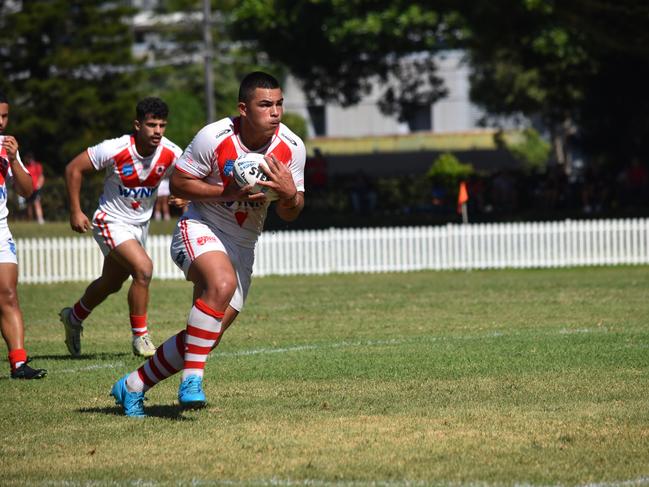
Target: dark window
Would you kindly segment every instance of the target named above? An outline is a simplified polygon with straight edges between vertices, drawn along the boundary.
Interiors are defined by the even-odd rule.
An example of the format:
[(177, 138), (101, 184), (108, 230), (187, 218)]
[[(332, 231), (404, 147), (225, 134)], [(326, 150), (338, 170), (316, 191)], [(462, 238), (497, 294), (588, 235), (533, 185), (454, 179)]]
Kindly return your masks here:
[(325, 106), (318, 105), (318, 106), (313, 105), (307, 107), (308, 112), (311, 122), (315, 136), (326, 136), (326, 117)]
[(405, 114), (406, 116), (406, 121), (411, 132), (424, 131), (432, 131), (432, 110), (430, 104), (425, 106), (414, 106), (409, 108)]

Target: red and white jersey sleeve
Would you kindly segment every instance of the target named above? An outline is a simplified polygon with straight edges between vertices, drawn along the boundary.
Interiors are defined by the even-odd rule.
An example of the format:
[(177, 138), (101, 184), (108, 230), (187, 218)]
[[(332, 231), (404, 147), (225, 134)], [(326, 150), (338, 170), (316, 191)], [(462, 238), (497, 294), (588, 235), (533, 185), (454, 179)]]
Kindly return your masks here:
[[(212, 184), (226, 186), (237, 183), (233, 180), (232, 171), (234, 160), (240, 155), (251, 151), (242, 144), (239, 135), (239, 118), (226, 118), (206, 126), (198, 132), (177, 163), (177, 169), (192, 176)], [(234, 244), (253, 248), (262, 230), (270, 202), (263, 203), (231, 201), (233, 202), (195, 202), (191, 204), (189, 217), (195, 212), (204, 222), (214, 226), (231, 237)], [(306, 152), (303, 141), (288, 128), (284, 124), (280, 124), (268, 147), (261, 152), (267, 155), (274, 154), (279, 161), (289, 167), (298, 191), (304, 191), (304, 171)]]
[[(7, 209), (8, 189), (8, 183), (13, 177), (6, 151), (2, 146), (4, 136), (0, 135), (0, 227), (7, 225), (8, 207)], [(21, 160), (19, 152), (16, 155), (16, 159), (23, 169), (28, 172)]]
[(87, 149), (91, 164), (98, 170), (105, 169), (104, 189), (99, 201), (99, 209), (113, 219), (130, 224), (141, 224), (150, 220), (157, 195), (157, 189), (161, 181), (171, 170), (182, 152), (180, 148), (164, 136), (153, 154), (146, 157), (139, 155), (136, 148), (134, 136), (125, 135), (118, 138), (106, 140), (97, 145)]

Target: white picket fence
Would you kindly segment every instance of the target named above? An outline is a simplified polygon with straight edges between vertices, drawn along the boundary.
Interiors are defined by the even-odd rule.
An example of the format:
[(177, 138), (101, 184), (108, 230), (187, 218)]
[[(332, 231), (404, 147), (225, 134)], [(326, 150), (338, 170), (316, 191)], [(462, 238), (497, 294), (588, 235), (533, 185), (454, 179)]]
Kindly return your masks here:
[[(528, 268), (649, 263), (649, 219), (603, 220), (522, 223), (450, 225), (441, 226), (265, 232), (258, 243), (254, 271), (255, 276), (344, 273), (398, 272), (429, 269), (436, 270), (505, 268)], [(101, 253), (92, 238), (37, 238), (17, 240), (20, 280), (24, 283), (50, 283), (70, 281), (88, 281), (99, 275), (103, 260)], [(154, 276), (160, 279), (183, 279), (183, 275), (169, 257), (170, 236), (150, 236), (147, 247), (154, 263)]]

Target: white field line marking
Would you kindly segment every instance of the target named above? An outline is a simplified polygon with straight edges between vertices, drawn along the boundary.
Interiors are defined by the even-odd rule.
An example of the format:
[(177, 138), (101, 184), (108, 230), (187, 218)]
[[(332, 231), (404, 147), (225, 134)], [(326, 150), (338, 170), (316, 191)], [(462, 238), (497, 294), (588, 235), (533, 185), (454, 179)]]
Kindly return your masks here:
[[(223, 486), (296, 487), (420, 487), (430, 486), (461, 487), (640, 487), (649, 485), (649, 477), (638, 477), (640, 478), (618, 481), (589, 483), (585, 484), (535, 484), (524, 482), (502, 483), (493, 483), (477, 481), (464, 483), (458, 482), (407, 480), (332, 481), (313, 479), (296, 480), (275, 478), (248, 480), (203, 480), (199, 479), (168, 481), (161, 481), (141, 479), (125, 479), (117, 481), (106, 481), (96, 480), (80, 481), (68, 480), (35, 482), (31, 485), (37, 485), (45, 487), (116, 487), (120, 486), (143, 487), (190, 486), (194, 487)], [(8, 485), (14, 485), (10, 480)]]
[[(270, 348), (262, 348), (229, 352), (218, 352), (218, 357), (233, 357), (263, 354), (273, 354), (317, 350), (342, 348), (384, 346), (399, 345), (413, 343), (446, 341), (461, 340), (480, 340), (494, 338), (521, 336), (517, 333), (506, 333), (495, 331), (481, 335), (447, 336), (421, 336), (409, 338), (399, 338), (384, 340), (348, 341), (326, 344), (314, 344), (298, 345), (290, 347)], [(603, 329), (582, 329), (576, 330), (562, 329), (557, 332), (550, 332), (545, 335), (554, 335), (558, 334), (563, 335), (579, 333), (593, 333), (600, 332), (604, 333), (609, 330)]]
[[(217, 352), (218, 357), (222, 358), (233, 357), (241, 357), (266, 354), (279, 354), (297, 352), (321, 350), (366, 347), (395, 346), (413, 343), (450, 341), (457, 340), (481, 340), (520, 336), (520, 333), (506, 333), (495, 331), (481, 335), (447, 336), (422, 336), (407, 338), (399, 338), (383, 340), (347, 341), (325, 344), (310, 344), (273, 348), (261, 348), (228, 352)], [(124, 362), (115, 362), (111, 363), (90, 365), (84, 367), (53, 370), (57, 373), (75, 373), (105, 369), (116, 369), (124, 366)], [(562, 329), (555, 332), (549, 332), (544, 335), (564, 335), (590, 333), (605, 333), (609, 330), (604, 328), (590, 329), (586, 328), (573, 330), (567, 329)]]
[(125, 366), (123, 362), (113, 362), (115, 363), (96, 364), (78, 368), (72, 368), (57, 370), (56, 373), (75, 373), (88, 371), (92, 371), (100, 369), (114, 369)]

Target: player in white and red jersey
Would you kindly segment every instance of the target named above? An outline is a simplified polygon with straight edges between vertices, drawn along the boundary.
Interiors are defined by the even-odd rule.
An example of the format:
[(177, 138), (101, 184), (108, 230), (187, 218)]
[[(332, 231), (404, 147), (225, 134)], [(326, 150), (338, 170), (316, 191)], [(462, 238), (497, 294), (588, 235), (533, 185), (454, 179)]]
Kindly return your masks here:
[(33, 189), (31, 176), (21, 161), (18, 149), (18, 142), (13, 136), (3, 135), (9, 121), (9, 104), (5, 95), (0, 92), (0, 329), (3, 338), (8, 348), (8, 357), (11, 369), (11, 378), (36, 379), (44, 377), (48, 372), (43, 369), (34, 369), (27, 365), (28, 360), (26, 351), (24, 347), (24, 324), (17, 294), (17, 288), (18, 270), (15, 244), (7, 224), (8, 211), (7, 206), (7, 182), (13, 180), (14, 186), (18, 194), (26, 198), (32, 194)]
[(304, 182), (305, 149), (303, 141), (280, 122), (283, 112), (283, 95), (277, 79), (265, 73), (254, 72), (245, 77), (240, 86), (238, 107), (240, 116), (234, 119), (227, 118), (204, 127), (184, 152), (171, 176), (172, 193), (192, 201), (188, 212), (180, 218), (172, 240), (171, 257), (194, 285), (194, 300), (185, 329), (168, 339), (144, 365), (115, 383), (111, 392), (127, 416), (143, 416), (144, 392), (166, 378), (182, 370), (182, 378), (178, 393), (179, 404), (186, 408), (203, 407), (206, 402), (202, 381), (207, 355), (219, 342), (224, 331), (234, 320), (243, 307), (250, 283), (254, 258), (254, 249), (270, 204), (263, 192), (251, 194), (252, 186), (239, 188), (232, 175), (232, 165), (237, 156), (246, 152), (256, 152), (266, 155), (268, 181), (258, 183), (274, 190), (278, 197), (275, 207), (278, 216), (285, 221), (295, 221), (304, 207)]
[[(133, 133), (104, 141), (79, 154), (67, 165), (65, 174), (70, 205), (70, 223), (73, 230), (82, 234), (92, 228), (94, 237), (105, 257), (101, 276), (89, 285), (81, 298), (71, 307), (62, 308), (60, 318), (65, 328), (65, 343), (71, 355), (77, 357), (81, 352), (80, 334), (83, 328), (82, 324), (94, 308), (104, 301), (110, 294), (117, 292), (128, 278), (132, 277), (128, 300), (132, 337), (132, 348), (135, 355), (147, 357), (154, 355), (155, 349), (148, 332), (147, 311), (153, 264), (145, 250), (149, 224), (157, 196), (157, 188), (164, 177), (170, 173), (182, 150), (163, 135), (167, 125), (168, 107), (161, 99), (150, 97), (137, 103)], [(80, 194), (82, 174), (105, 170), (104, 189), (91, 222), (81, 209)]]

